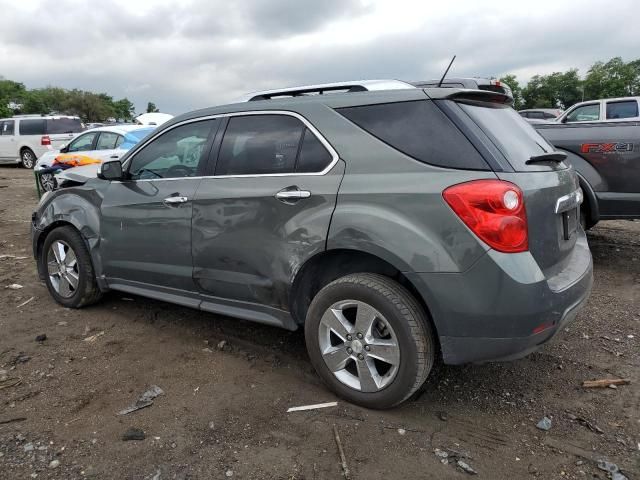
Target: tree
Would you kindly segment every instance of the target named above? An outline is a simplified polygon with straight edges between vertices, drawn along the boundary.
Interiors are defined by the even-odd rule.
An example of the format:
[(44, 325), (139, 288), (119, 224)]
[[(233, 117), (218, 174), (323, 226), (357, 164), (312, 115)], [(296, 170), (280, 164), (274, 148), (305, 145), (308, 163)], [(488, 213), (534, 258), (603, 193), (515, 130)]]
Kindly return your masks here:
[(565, 109), (582, 100), (582, 83), (579, 77), (577, 69), (571, 69), (565, 72), (554, 72), (548, 75), (534, 75), (522, 92), (524, 104), (525, 108), (561, 108)]
[(114, 109), (116, 118), (121, 119), (125, 121), (131, 120), (135, 115), (135, 105), (126, 98), (123, 99), (113, 102)]
[(154, 113), (159, 112), (159, 110), (153, 102), (148, 102), (147, 108), (146, 111), (148, 113)]
[(593, 99), (617, 97), (632, 96), (640, 93), (640, 60), (626, 63), (619, 57), (615, 57), (604, 63), (600, 61), (595, 63), (588, 71), (584, 84), (584, 89), (585, 99)]
[(518, 110), (523, 108), (524, 103), (522, 95), (522, 89), (515, 75), (511, 74), (507, 74), (499, 79), (500, 82), (505, 84), (511, 88), (513, 95), (514, 101), (513, 105), (514, 109)]

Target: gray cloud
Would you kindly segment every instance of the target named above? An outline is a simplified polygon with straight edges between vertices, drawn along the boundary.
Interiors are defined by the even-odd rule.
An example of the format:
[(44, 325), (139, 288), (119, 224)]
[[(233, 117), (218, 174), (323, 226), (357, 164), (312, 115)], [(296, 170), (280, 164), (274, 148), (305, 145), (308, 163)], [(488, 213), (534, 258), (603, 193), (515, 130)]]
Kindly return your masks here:
[[(103, 91), (117, 98), (128, 96), (141, 109), (151, 100), (165, 111), (176, 113), (228, 101), (248, 91), (301, 84), (365, 78), (398, 78), (412, 80), (439, 77), (453, 53), (459, 55), (451, 74), (459, 76), (492, 76), (516, 71), (523, 81), (531, 75), (576, 67), (583, 69), (595, 61), (621, 55), (626, 61), (640, 56), (640, 38), (636, 33), (635, 0), (554, 2), (538, 6), (535, 12), (513, 9), (477, 7), (474, 2), (459, 1), (454, 13), (410, 6), (399, 1), (396, 12), (373, 0), (332, 0), (307, 2), (300, 0), (257, 0), (237, 2), (218, 0), (193, 0), (178, 3), (108, 1), (87, 3), (74, 0), (58, 0), (54, 9), (43, 7), (35, 0), (2, 3), (3, 27), (0, 31), (0, 74), (34, 88), (49, 85)], [(596, 20), (605, 16), (617, 18), (615, 23), (605, 29)]]

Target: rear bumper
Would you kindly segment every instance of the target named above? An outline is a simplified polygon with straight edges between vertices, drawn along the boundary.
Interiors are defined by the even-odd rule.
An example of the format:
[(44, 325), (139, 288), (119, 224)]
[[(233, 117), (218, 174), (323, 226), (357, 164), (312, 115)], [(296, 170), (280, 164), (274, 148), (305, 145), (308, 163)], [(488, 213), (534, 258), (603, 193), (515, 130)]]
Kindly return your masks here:
[(585, 234), (580, 231), (580, 236), (565, 268), (552, 277), (546, 278), (529, 252), (521, 254), (501, 254), (491, 250), (470, 269), (463, 273), (437, 274), (407, 274), (422, 295), (429, 308), (438, 333), (444, 362), (448, 364), (457, 364), (515, 359), (528, 355), (549, 340), (567, 324), (575, 318), (588, 299), (593, 283), (593, 265)]

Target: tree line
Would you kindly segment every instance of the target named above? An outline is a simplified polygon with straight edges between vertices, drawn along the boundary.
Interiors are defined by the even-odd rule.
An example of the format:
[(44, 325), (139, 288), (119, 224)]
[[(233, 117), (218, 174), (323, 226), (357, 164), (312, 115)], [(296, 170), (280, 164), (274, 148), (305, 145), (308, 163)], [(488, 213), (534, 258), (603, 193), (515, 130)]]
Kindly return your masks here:
[[(49, 86), (44, 88), (34, 89), (27, 89), (24, 84), (0, 77), (0, 118), (9, 117), (16, 114), (44, 114), (55, 113), (79, 116), (85, 122), (103, 122), (110, 118), (114, 118), (121, 121), (130, 121), (137, 116), (134, 105), (127, 97), (117, 100), (105, 93), (95, 93), (78, 89), (67, 89)], [(147, 112), (159, 112), (154, 102), (149, 102), (147, 106)]]
[(510, 86), (514, 96), (514, 108), (518, 109), (531, 108), (557, 108), (566, 109), (578, 102), (595, 99), (634, 96), (640, 96), (640, 59), (624, 62), (621, 57), (615, 57), (606, 62), (598, 61), (589, 68), (584, 79), (581, 79), (577, 69), (573, 68), (563, 72), (554, 72), (548, 75), (534, 75), (526, 85), (521, 86), (514, 75), (506, 75), (499, 79)]

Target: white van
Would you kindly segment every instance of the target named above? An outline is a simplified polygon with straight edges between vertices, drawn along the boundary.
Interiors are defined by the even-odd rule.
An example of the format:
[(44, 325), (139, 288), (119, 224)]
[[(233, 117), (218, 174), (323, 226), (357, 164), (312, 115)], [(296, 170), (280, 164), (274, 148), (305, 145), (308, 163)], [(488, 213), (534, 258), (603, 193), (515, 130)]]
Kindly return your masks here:
[(0, 164), (7, 163), (17, 163), (28, 169), (33, 168), (38, 158), (49, 150), (58, 149), (84, 130), (80, 117), (60, 115), (20, 115), (10, 118), (0, 119)]

